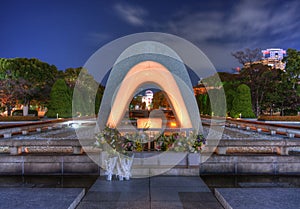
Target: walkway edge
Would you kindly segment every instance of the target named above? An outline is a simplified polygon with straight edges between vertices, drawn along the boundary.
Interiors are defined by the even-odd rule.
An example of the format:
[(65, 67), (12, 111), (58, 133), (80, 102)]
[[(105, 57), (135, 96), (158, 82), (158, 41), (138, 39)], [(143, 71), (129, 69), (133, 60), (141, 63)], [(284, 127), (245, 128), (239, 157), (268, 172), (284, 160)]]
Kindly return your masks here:
[(74, 200), (68, 208), (69, 209), (76, 209), (76, 208), (79, 204), (85, 195), (85, 189), (82, 189), (82, 191), (80, 193)]
[(225, 209), (233, 209), (225, 199), (220, 193), (218, 190), (219, 189), (214, 189), (214, 192), (217, 199), (220, 203)]

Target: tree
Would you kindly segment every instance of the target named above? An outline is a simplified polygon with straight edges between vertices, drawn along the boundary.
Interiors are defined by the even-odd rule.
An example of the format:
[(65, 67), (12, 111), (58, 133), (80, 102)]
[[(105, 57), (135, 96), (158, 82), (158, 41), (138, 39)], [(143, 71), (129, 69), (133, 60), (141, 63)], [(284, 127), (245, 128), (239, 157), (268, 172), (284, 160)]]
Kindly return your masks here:
[[(212, 88), (214, 89), (210, 89), (207, 91), (208, 93), (209, 102), (208, 103), (210, 107), (206, 110), (213, 116), (218, 116), (225, 117), (226, 115), (226, 111), (225, 107), (226, 105), (225, 100), (226, 98), (221, 95), (220, 96), (220, 91), (222, 91), (218, 88)], [(213, 101), (210, 100), (213, 98)]]
[(168, 98), (165, 92), (161, 91), (157, 92), (155, 92), (153, 96), (153, 108), (155, 109), (159, 109), (161, 107), (167, 108), (170, 107), (169, 103)]
[(277, 83), (276, 90), (274, 93), (274, 95), (276, 91), (277, 97), (278, 99), (274, 101), (274, 107), (279, 109), (282, 116), (287, 115), (291, 114), (290, 113), (299, 111), (300, 103), (300, 98), (298, 94), (297, 96), (297, 92), (296, 89), (293, 89), (293, 84), (289, 82), (286, 82), (282, 81)]
[(252, 49), (247, 48), (243, 51), (237, 51), (231, 54), (239, 61), (237, 62), (241, 63), (243, 65), (247, 64), (247, 63), (251, 66), (254, 62), (260, 60), (262, 56), (261, 55), (261, 50), (258, 48), (252, 50)]
[(238, 86), (239, 84), (240, 86), (240, 82), (238, 81), (233, 82), (233, 81), (231, 82), (223, 82), (223, 87), (225, 92), (226, 98), (226, 105), (227, 109), (226, 111), (227, 115), (230, 115), (230, 113), (233, 107), (233, 101), (237, 93), (236, 90)]
[(258, 48), (252, 50), (252, 49), (247, 48), (243, 51), (237, 51), (233, 53), (232, 52), (232, 56), (236, 58), (241, 65), (242, 63), (243, 67), (241, 73), (242, 75), (243, 73), (242, 78), (244, 77), (244, 82), (246, 82), (249, 86), (251, 90), (251, 94), (252, 100), (257, 102), (252, 106), (254, 111), (255, 110), (256, 110), (256, 114), (258, 117), (260, 110), (258, 105), (258, 101), (257, 94), (255, 94), (255, 85), (256, 87), (255, 80), (256, 82), (255, 77), (257, 77), (257, 73), (259, 68), (257, 68), (257, 64), (255, 64), (255, 62), (261, 59), (261, 50)]
[(20, 87), (22, 90), (15, 99), (19, 101), (23, 104), (24, 108), (23, 116), (28, 114), (28, 107), (30, 103), (33, 99), (41, 100), (45, 100), (45, 101), (49, 98), (50, 88), (53, 84), (58, 73), (57, 69), (54, 65), (50, 65), (37, 59), (33, 58), (27, 59), (29, 58), (16, 58), (12, 59), (0, 59), (0, 79), (4, 78), (8, 69), (11, 73), (11, 78), (19, 81), (21, 86)]
[(71, 92), (69, 88), (63, 79), (58, 79), (54, 84), (51, 91), (50, 96), (49, 108), (48, 109), (47, 116), (51, 118), (57, 117), (57, 113), (59, 117), (71, 117), (72, 115), (72, 105)]
[(7, 71), (7, 74), (0, 81), (0, 98), (1, 104), (5, 105), (7, 110), (7, 115), (10, 116), (12, 108), (14, 107), (17, 102), (16, 98), (18, 97), (20, 89), (21, 89), (18, 85), (18, 81), (12, 77), (10, 71)]
[(300, 77), (300, 51), (298, 51), (294, 49), (288, 49), (287, 52), (287, 56), (282, 60), (287, 63), (286, 64), (285, 70), (286, 72), (288, 81), (292, 83), (293, 85), (293, 89), (297, 88), (296, 87), (296, 85)]
[(260, 64), (257, 64), (253, 65), (253, 71), (254, 72), (250, 73), (250, 69), (243, 69), (241, 73), (241, 76), (245, 83), (250, 86), (251, 90), (251, 95), (253, 103), (253, 110), (255, 110), (257, 117), (263, 111), (265, 106), (269, 104), (265, 104), (267, 97), (271, 98), (270, 97), (270, 93), (271, 94), (277, 93), (274, 91), (276, 84), (281, 81), (280, 80), (281, 70), (279, 69), (272, 69), (268, 66)]
[(196, 100), (198, 105), (199, 113), (203, 115), (211, 115), (211, 106), (210, 99), (208, 93), (204, 94), (202, 94), (196, 95)]
[(84, 69), (81, 67), (77, 67), (79, 68), (68, 68), (64, 71), (62, 75), (64, 79), (68, 86), (72, 89), (74, 89), (74, 87), (78, 78), (79, 75), (81, 71), (84, 73), (87, 73), (87, 71), (82, 71)]
[(95, 114), (97, 115), (99, 111), (102, 99), (104, 92), (105, 87), (100, 84), (96, 95), (95, 102)]
[(79, 68), (70, 68), (66, 70), (64, 78), (66, 82), (71, 89), (71, 92), (73, 104), (73, 111), (82, 115), (91, 115), (98, 114), (99, 109), (102, 97), (104, 91), (104, 87), (94, 80), (93, 76), (89, 74), (88, 70), (81, 67)]
[(237, 118), (240, 117), (240, 113), (242, 118), (254, 118), (255, 116), (252, 110), (251, 100), (250, 89), (247, 85), (243, 84), (240, 84), (237, 89), (237, 93), (234, 99), (233, 98), (232, 109), (230, 113), (231, 117)]

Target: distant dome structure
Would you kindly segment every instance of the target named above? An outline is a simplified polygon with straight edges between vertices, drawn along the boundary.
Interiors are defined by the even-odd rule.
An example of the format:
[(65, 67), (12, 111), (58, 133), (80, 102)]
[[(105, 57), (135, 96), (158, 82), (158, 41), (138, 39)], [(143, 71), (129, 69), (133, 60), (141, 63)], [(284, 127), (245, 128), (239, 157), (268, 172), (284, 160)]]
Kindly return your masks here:
[(154, 93), (150, 90), (146, 90), (145, 92), (145, 96), (142, 97), (142, 102), (145, 102), (146, 104), (146, 108), (149, 109), (150, 109), (150, 105), (152, 104), (153, 94)]

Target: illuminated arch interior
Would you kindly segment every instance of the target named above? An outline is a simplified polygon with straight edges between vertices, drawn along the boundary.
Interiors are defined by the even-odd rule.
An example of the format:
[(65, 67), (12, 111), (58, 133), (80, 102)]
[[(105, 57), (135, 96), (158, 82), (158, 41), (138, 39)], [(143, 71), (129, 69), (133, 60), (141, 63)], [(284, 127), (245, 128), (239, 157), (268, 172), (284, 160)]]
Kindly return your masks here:
[(107, 121), (107, 125), (111, 127), (116, 127), (121, 121), (124, 116), (130, 102), (136, 91), (140, 86), (144, 84), (151, 83), (156, 85), (160, 87), (167, 95), (169, 99), (174, 112), (181, 128), (193, 128), (192, 123), (186, 106), (180, 90), (171, 72), (164, 66), (157, 62), (151, 61), (144, 61), (137, 64), (130, 69), (124, 78), (121, 84), (113, 102), (110, 114)]

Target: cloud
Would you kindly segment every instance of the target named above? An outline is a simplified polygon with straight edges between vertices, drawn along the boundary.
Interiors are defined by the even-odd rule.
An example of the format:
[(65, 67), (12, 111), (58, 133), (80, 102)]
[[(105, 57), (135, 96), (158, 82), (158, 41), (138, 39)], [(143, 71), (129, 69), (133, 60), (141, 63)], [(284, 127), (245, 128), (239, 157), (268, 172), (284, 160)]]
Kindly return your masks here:
[[(267, 0), (263, 1), (257, 0), (245, 0), (238, 1), (234, 4), (223, 7), (217, 7), (209, 11), (204, 9), (200, 11), (187, 10), (182, 12), (173, 19), (163, 24), (156, 24), (156, 30), (160, 30), (180, 36), (189, 40), (195, 44), (206, 53), (218, 69), (230, 69), (238, 64), (234, 58), (230, 54), (234, 51), (249, 48), (284, 47), (289, 43), (293, 43), (300, 39), (300, 24), (298, 20), (300, 19), (300, 3), (297, 1), (279, 1)], [(293, 35), (288, 32), (293, 30)]]
[(88, 34), (86, 39), (87, 39), (88, 42), (92, 45), (93, 45), (97, 44), (102, 43), (112, 38), (112, 36), (106, 33), (92, 32)]
[(114, 5), (114, 9), (120, 17), (121, 18), (128, 23), (134, 26), (143, 26), (145, 23), (144, 19), (146, 15), (147, 17), (148, 11), (143, 8), (139, 6), (135, 6), (123, 3), (119, 3)]

